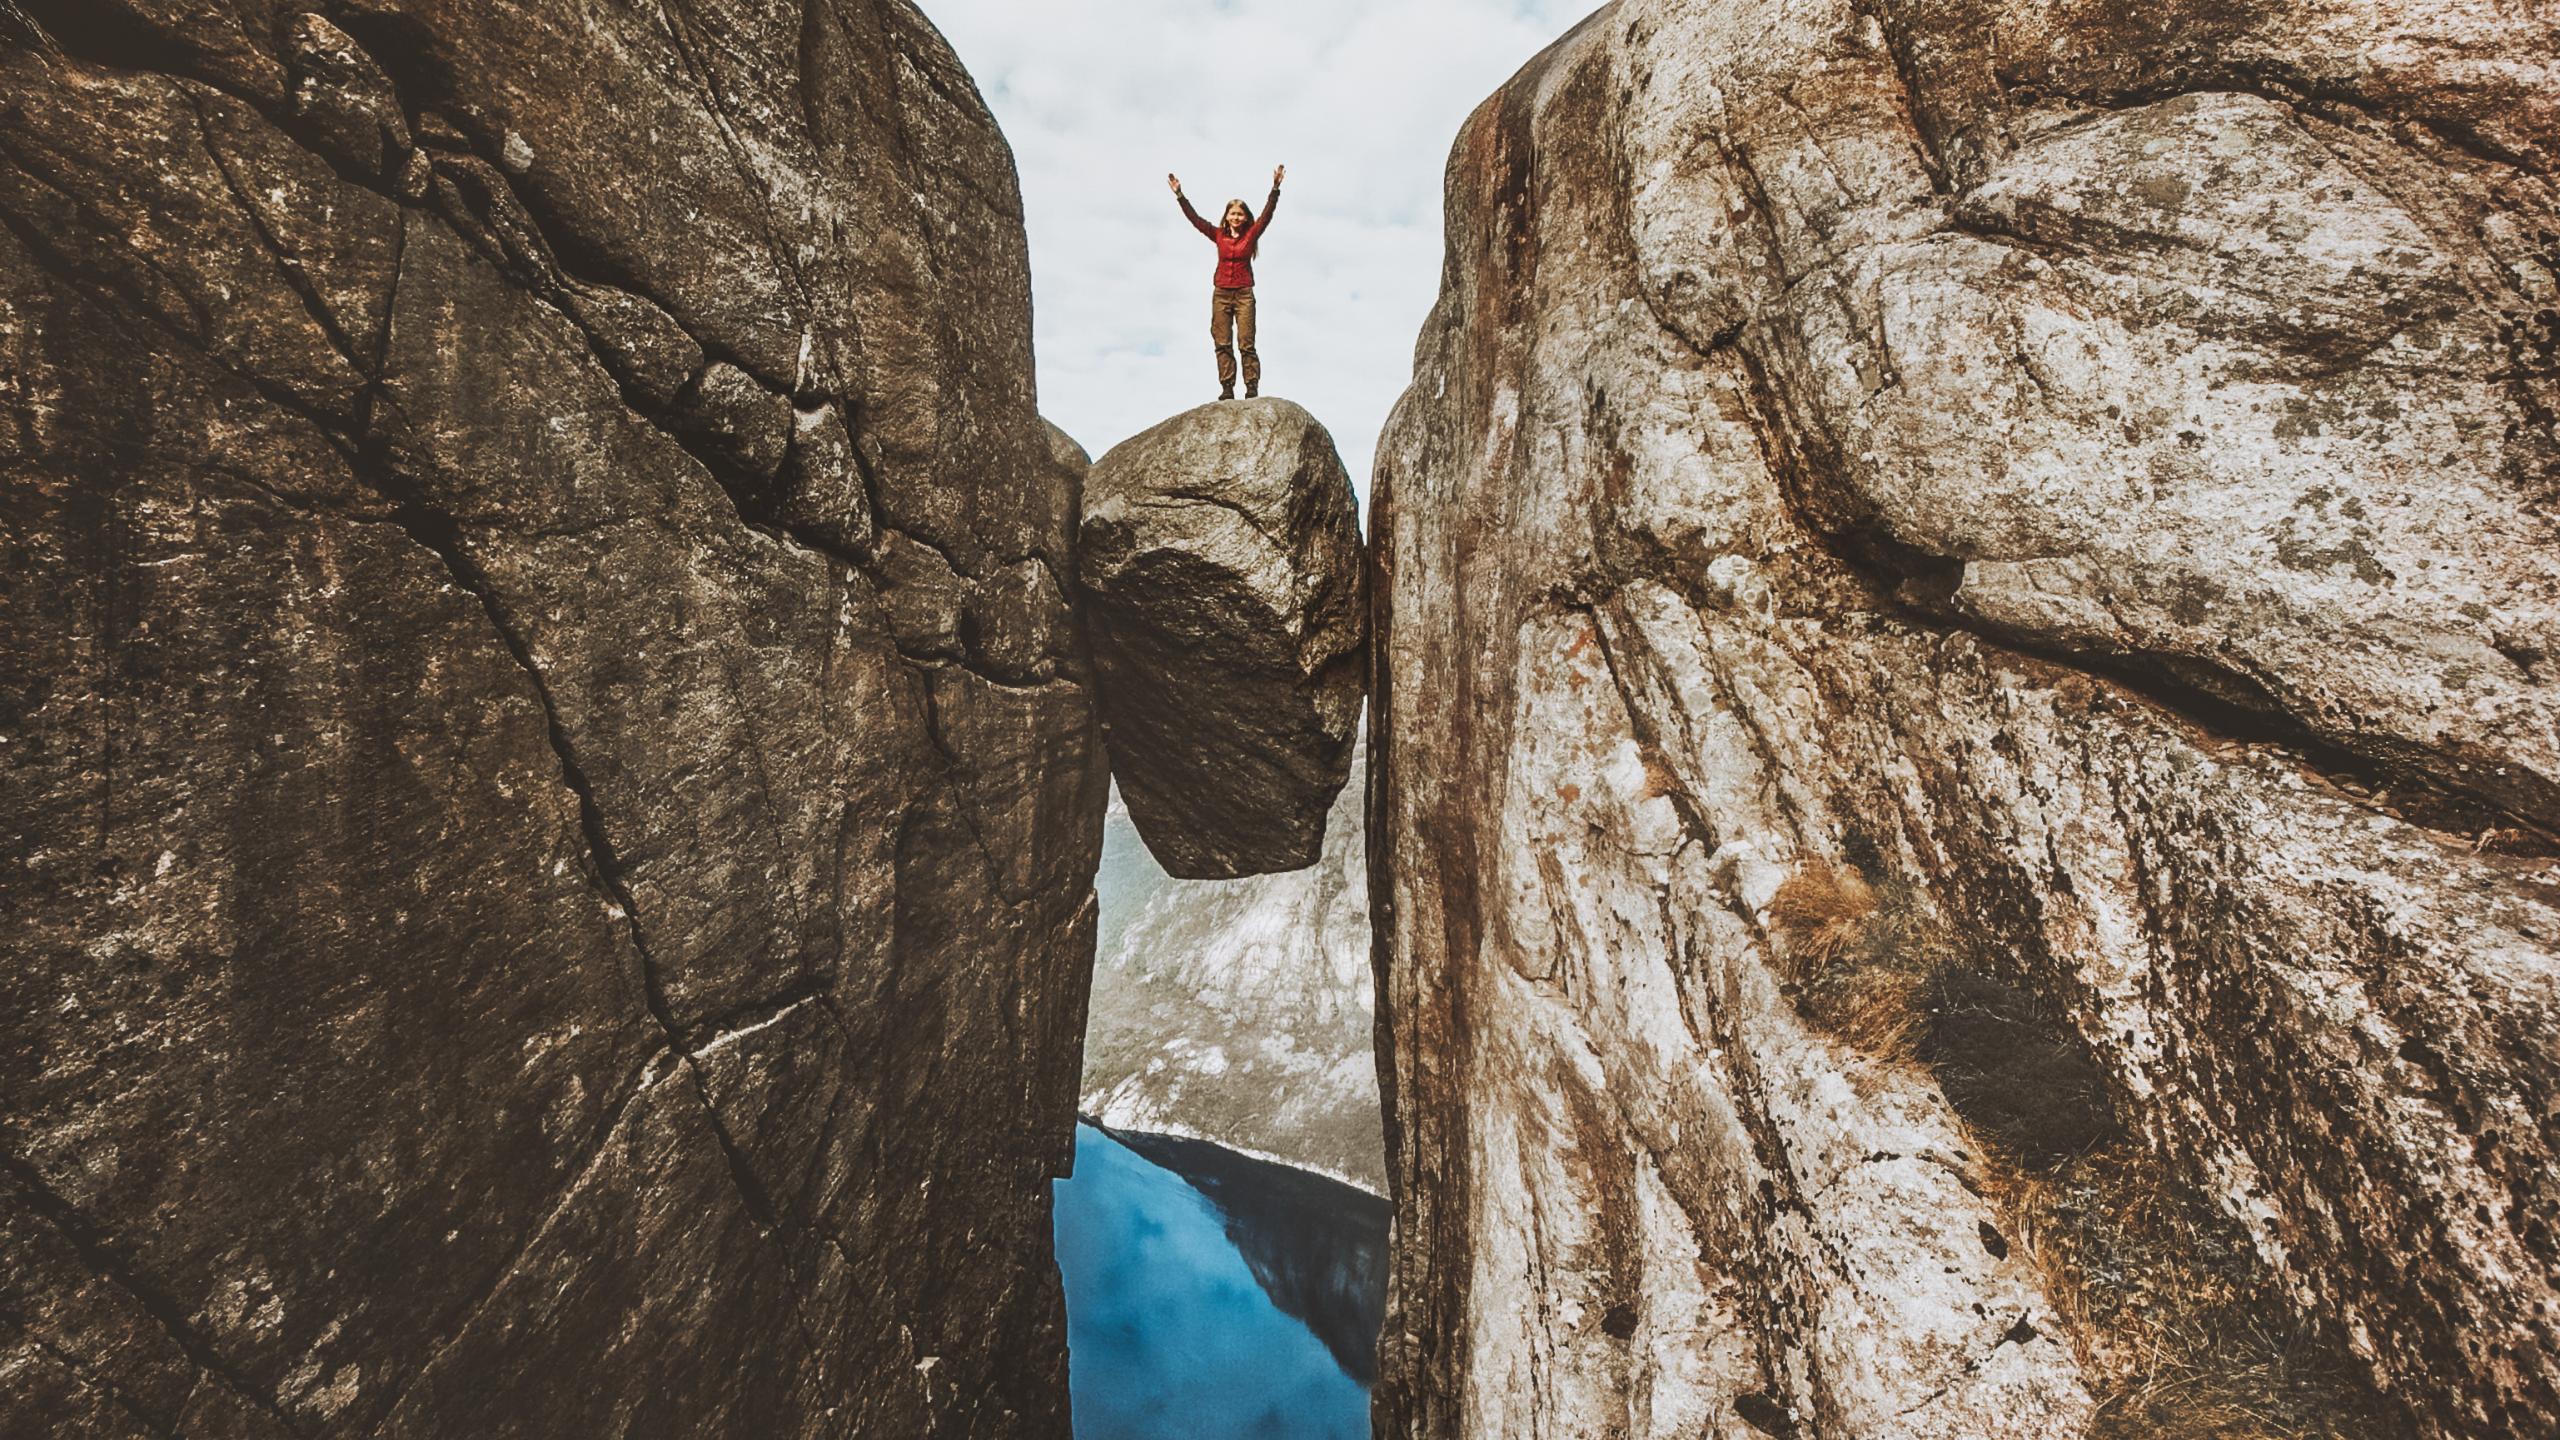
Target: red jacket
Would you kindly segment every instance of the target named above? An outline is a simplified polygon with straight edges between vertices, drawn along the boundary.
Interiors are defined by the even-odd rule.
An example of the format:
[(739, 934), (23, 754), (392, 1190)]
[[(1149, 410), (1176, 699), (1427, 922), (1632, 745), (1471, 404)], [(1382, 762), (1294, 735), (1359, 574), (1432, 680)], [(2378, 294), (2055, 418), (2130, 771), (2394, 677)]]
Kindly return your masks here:
[(1199, 215), (1185, 195), (1177, 197), (1183, 213), (1202, 234), (1212, 239), (1218, 248), (1219, 260), (1213, 283), (1219, 289), (1248, 289), (1253, 287), (1252, 257), (1261, 235), (1270, 225), (1280, 197), (1280, 189), (1275, 185), (1260, 214), (1241, 235), (1229, 235), (1222, 226), (1212, 224)]

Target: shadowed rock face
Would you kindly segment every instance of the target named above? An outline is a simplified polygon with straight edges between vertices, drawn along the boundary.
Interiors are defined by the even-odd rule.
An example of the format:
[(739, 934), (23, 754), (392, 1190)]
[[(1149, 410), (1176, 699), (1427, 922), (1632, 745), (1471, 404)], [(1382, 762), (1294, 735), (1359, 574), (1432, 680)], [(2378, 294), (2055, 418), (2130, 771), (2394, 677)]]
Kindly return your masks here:
[(1168, 874), (1187, 879), (1222, 879), (1303, 868), (1319, 859), (1328, 808), (1345, 781), (1364, 692), (1365, 594), (1356, 506), (1331, 438), (1307, 412), (1286, 400), (1264, 399), (1203, 405), (1119, 445), (1097, 462), (1086, 486), (1079, 556), (1087, 625), (1103, 699), (1102, 720), (1119, 786), (1140, 833)]
[(2559, 71), (2549, 28), (2519, 11), (2426, 2), (2358, 11), (2285, 0), (2236, 5), (1696, 4), (1626, 0), (1591, 19), (1478, 110), (1451, 157), (1448, 280), (1376, 468), (1377, 615), (1371, 835), (1398, 1243), (1380, 1399), (1385, 1434), (2039, 1437), (2075, 1433), (2115, 1376), (2082, 1366), (2025, 1245), (1999, 1244), (1984, 1147), (1921, 1067), (1811, 1024), (1772, 900), (1791, 875), (1856, 871), (1884, 928), (2058, 1017), (2088, 1056), (2125, 1144), (2249, 1238), (2270, 1302), (2326, 1336), (2430, 1435), (2547, 1433), (2560, 1426), (2554, 1034), (2560, 1003), (2560, 885), (2551, 834), (2560, 740), (2560, 546), (2552, 526)]
[(1068, 1161), (1104, 778), (1065, 580), (1077, 494), (1034, 410), (1024, 246), (1010, 157), (963, 70), (915, 10), (894, 0), (686, 0), (638, 9), (366, 0), (313, 16), (262, 0), (23, 0), (0, 19), (0, 786), (13, 837), (0, 861), (11, 949), (0, 993), (0, 1426), (14, 1434), (1065, 1435), (1064, 1352), (1045, 1180)]

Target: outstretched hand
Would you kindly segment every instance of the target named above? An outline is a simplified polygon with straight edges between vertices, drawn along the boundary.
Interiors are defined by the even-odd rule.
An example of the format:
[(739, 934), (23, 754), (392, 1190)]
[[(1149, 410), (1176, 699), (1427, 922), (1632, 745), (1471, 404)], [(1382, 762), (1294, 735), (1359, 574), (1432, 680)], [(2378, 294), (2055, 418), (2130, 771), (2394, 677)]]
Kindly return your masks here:
[(1276, 167), (1273, 176), (1273, 184), (1275, 189), (1280, 187), (1285, 177), (1286, 168), (1284, 164)]
[(1169, 173), (1167, 178), (1169, 187), (1172, 193), (1179, 197), (1182, 193), (1182, 187), (1176, 175)]

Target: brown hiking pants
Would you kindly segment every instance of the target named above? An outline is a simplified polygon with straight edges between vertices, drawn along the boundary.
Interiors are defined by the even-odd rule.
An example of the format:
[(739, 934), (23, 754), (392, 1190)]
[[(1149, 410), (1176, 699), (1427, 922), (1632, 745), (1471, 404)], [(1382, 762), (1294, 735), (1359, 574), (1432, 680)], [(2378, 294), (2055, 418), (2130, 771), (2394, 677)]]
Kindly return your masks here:
[(1256, 344), (1256, 306), (1254, 289), (1249, 288), (1235, 289), (1218, 288), (1213, 290), (1211, 333), (1217, 349), (1219, 378), (1223, 388), (1232, 388), (1237, 376), (1237, 356), (1233, 347), (1240, 338), (1243, 378), (1248, 386), (1258, 386), (1261, 370)]

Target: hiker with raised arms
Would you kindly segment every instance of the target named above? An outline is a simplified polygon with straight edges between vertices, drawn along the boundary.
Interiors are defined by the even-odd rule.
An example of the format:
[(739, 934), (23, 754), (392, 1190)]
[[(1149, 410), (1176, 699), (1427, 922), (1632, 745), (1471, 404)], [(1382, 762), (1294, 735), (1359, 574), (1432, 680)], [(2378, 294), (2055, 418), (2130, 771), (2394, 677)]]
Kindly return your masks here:
[(1237, 367), (1236, 345), (1241, 344), (1243, 378), (1248, 398), (1258, 395), (1261, 367), (1256, 345), (1256, 310), (1252, 264), (1279, 200), (1286, 166), (1275, 167), (1271, 192), (1258, 219), (1240, 198), (1227, 201), (1220, 224), (1212, 226), (1191, 206), (1176, 175), (1168, 174), (1169, 186), (1191, 224), (1217, 245), (1219, 258), (1213, 282), (1211, 333), (1216, 349), (1221, 401), (1235, 398)]

